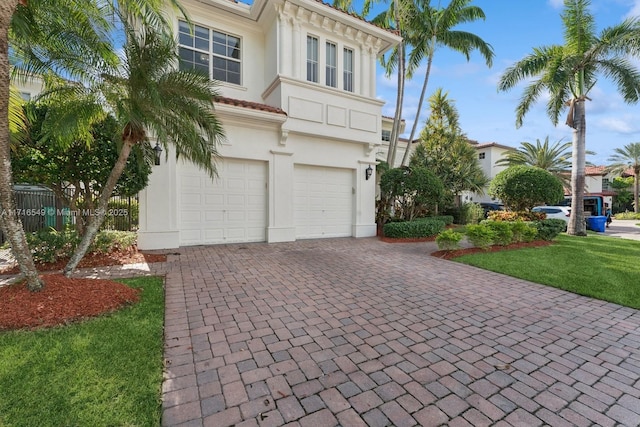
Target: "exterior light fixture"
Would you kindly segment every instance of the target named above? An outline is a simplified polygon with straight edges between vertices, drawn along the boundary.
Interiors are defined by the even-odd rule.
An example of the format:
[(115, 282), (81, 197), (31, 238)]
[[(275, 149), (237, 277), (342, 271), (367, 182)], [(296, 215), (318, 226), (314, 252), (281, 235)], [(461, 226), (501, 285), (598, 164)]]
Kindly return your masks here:
[(372, 175), (373, 171), (373, 170), (370, 164), (366, 170), (365, 168), (365, 179), (368, 180), (369, 180)]
[(160, 165), (161, 154), (163, 150), (159, 144), (160, 143), (156, 143), (155, 147), (153, 148), (154, 152), (154, 164), (156, 165)]

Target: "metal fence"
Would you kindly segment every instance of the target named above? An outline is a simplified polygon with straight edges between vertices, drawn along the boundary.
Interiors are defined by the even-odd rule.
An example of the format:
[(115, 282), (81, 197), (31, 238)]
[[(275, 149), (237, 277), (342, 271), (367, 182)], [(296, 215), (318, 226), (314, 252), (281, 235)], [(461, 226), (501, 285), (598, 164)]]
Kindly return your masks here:
[[(81, 207), (72, 212), (63, 199), (57, 198), (52, 191), (44, 189), (40, 190), (21, 190), (14, 190), (16, 205), (16, 214), (22, 222), (25, 232), (33, 232), (45, 229), (53, 228), (60, 231), (69, 225), (73, 225), (89, 215), (94, 215), (97, 211)], [(136, 231), (138, 227), (138, 195), (129, 197), (114, 196), (110, 199), (102, 229), (129, 231)], [(0, 244), (5, 243), (5, 237), (0, 229)]]

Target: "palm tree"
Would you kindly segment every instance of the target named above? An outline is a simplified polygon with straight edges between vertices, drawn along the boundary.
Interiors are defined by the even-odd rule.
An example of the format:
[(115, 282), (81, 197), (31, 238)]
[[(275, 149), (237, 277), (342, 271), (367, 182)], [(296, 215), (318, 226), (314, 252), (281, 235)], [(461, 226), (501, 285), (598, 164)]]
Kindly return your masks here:
[[(122, 173), (132, 148), (141, 144), (148, 144), (149, 138), (154, 138), (167, 149), (171, 144), (177, 154), (199, 166), (213, 178), (217, 175), (214, 159), (217, 155), (216, 147), (224, 136), (221, 125), (214, 114), (214, 100), (218, 96), (213, 82), (205, 75), (195, 70), (178, 70), (177, 44), (172, 35), (150, 25), (135, 29), (129, 22), (134, 22), (131, 16), (122, 16), (121, 20), (127, 39), (121, 66), (116, 69), (107, 68), (101, 71), (101, 80), (92, 85), (63, 84), (42, 97), (55, 106), (46, 119), (59, 137), (70, 141), (84, 129), (84, 125), (103, 118), (106, 113), (104, 107), (113, 115), (119, 124), (121, 145), (118, 159), (100, 193), (95, 214), (90, 217), (81, 241), (64, 270), (67, 277), (71, 274), (88, 249), (105, 217), (108, 201)], [(73, 123), (79, 123), (82, 127), (78, 128)]]
[(525, 165), (537, 167), (548, 171), (559, 179), (565, 188), (570, 187), (570, 179), (566, 176), (572, 166), (570, 160), (572, 142), (569, 141), (564, 143), (558, 141), (550, 146), (548, 135), (542, 144), (538, 138), (535, 144), (528, 142), (521, 142), (520, 147), (518, 149), (505, 153), (504, 157), (495, 162), (495, 166), (504, 166)]
[(453, 30), (456, 26), (481, 19), (485, 20), (485, 15), (482, 9), (476, 6), (470, 6), (471, 0), (452, 0), (446, 8), (432, 8), (429, 0), (419, 0), (415, 6), (415, 12), (411, 15), (407, 33), (408, 42), (413, 48), (409, 56), (409, 65), (406, 76), (410, 79), (423, 58), (427, 57), (427, 67), (414, 121), (410, 135), (407, 149), (404, 154), (402, 165), (407, 164), (409, 157), (409, 147), (415, 135), (429, 79), (435, 52), (440, 47), (447, 47), (465, 55), (468, 62), (472, 51), (477, 50), (484, 58), (487, 66), (491, 67), (494, 55), (493, 48), (482, 39), (473, 33)]
[(621, 174), (628, 169), (632, 169), (634, 174), (634, 209), (635, 213), (640, 212), (639, 198), (640, 178), (640, 142), (628, 144), (622, 148), (617, 148), (614, 150), (614, 154), (609, 157), (608, 161), (613, 162), (607, 169), (609, 172)]
[(558, 122), (560, 114), (568, 107), (567, 125), (573, 128), (571, 186), (573, 208), (567, 230), (568, 234), (585, 236), (584, 207), (586, 132), (586, 119), (585, 104), (599, 74), (611, 78), (627, 103), (637, 102), (640, 96), (640, 72), (629, 60), (628, 55), (637, 55), (640, 47), (640, 25), (637, 19), (629, 19), (603, 30), (597, 36), (593, 16), (588, 10), (590, 0), (565, 0), (562, 16), (565, 44), (540, 47), (505, 71), (497, 87), (502, 91), (510, 90), (523, 80), (534, 79), (526, 88), (516, 110), (516, 127), (521, 126), (524, 117), (534, 103), (542, 96), (548, 93), (547, 113), (555, 126)]
[[(52, 73), (89, 82), (100, 77), (100, 73), (91, 73), (99, 65), (104, 67), (117, 64), (117, 47), (109, 40), (115, 27), (112, 19), (116, 11), (125, 8), (142, 26), (149, 23), (158, 26), (164, 25), (169, 33), (167, 22), (161, 12), (165, 5), (162, 0), (112, 0), (105, 2), (93, 0), (1, 0), (0, 6), (0, 213), (5, 213), (4, 218), (0, 217), (0, 225), (10, 241), (12, 250), (21, 270), (21, 276), (26, 278), (28, 290), (36, 291), (42, 289), (43, 283), (40, 279), (27, 244), (23, 228), (18, 217), (9, 214), (16, 211), (12, 188), (12, 174), (9, 154), (8, 103), (10, 67), (8, 43), (11, 38), (14, 77), (25, 79), (33, 75)], [(176, 0), (170, 0), (169, 4), (183, 12)]]

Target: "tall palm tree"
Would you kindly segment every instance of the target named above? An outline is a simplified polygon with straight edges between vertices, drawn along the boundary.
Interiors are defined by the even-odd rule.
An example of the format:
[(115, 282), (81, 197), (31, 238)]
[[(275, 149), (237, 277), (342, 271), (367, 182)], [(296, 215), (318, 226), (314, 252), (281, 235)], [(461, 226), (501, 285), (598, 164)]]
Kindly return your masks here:
[(640, 142), (628, 144), (622, 148), (616, 148), (613, 155), (610, 156), (608, 161), (613, 163), (607, 167), (607, 170), (613, 173), (622, 173), (628, 169), (632, 169), (634, 173), (634, 209), (635, 213), (640, 212), (639, 198), (640, 182)]
[(12, 190), (13, 184), (10, 159), (9, 120), (10, 77), (8, 35), (11, 19), (18, 4), (19, 0), (9, 0), (0, 2), (0, 227), (10, 242), (14, 256), (18, 262), (21, 270), (21, 274), (26, 278), (29, 289), (38, 291), (43, 285), (40, 279), (27, 244), (25, 235), (20, 219), (14, 214), (16, 210), (16, 205)]
[(590, 0), (565, 0), (562, 18), (564, 29), (564, 45), (556, 45), (534, 48), (533, 52), (506, 70), (501, 77), (498, 87), (501, 91), (510, 90), (523, 80), (534, 79), (527, 87), (516, 109), (516, 127), (521, 126), (524, 116), (541, 96), (550, 93), (546, 112), (555, 126), (558, 122), (560, 114), (568, 107), (567, 125), (573, 128), (571, 186), (573, 208), (567, 230), (568, 234), (585, 236), (584, 207), (586, 132), (586, 115), (585, 106), (590, 90), (595, 86), (597, 75), (603, 75), (612, 79), (626, 102), (635, 104), (640, 96), (640, 73), (627, 56), (640, 53), (640, 25), (637, 19), (629, 19), (596, 33), (593, 15), (589, 11)]
[(548, 135), (542, 144), (538, 138), (535, 144), (528, 142), (521, 142), (519, 149), (506, 152), (502, 158), (494, 163), (498, 166), (504, 166), (525, 165), (537, 167), (548, 171), (559, 179), (565, 188), (570, 187), (570, 180), (567, 175), (571, 167), (571, 163), (570, 159), (572, 142), (570, 141), (563, 143), (559, 141), (550, 146)]
[(83, 125), (103, 118), (105, 114), (104, 105), (119, 123), (121, 145), (118, 159), (100, 193), (95, 214), (90, 217), (81, 241), (64, 270), (66, 276), (71, 274), (88, 249), (105, 217), (108, 201), (122, 173), (132, 148), (154, 138), (167, 149), (170, 144), (177, 154), (199, 166), (212, 177), (216, 176), (215, 158), (217, 154), (216, 147), (224, 136), (222, 128), (214, 113), (214, 100), (218, 95), (213, 82), (205, 75), (195, 70), (178, 70), (177, 44), (172, 35), (150, 25), (135, 29), (129, 22), (134, 22), (131, 16), (123, 16), (121, 20), (127, 38), (121, 66), (116, 69), (107, 68), (101, 71), (101, 81), (89, 86), (64, 84), (45, 94), (44, 99), (55, 106), (46, 119), (59, 138), (70, 141), (77, 135), (85, 130)]
[(407, 149), (404, 154), (402, 165), (407, 164), (409, 157), (409, 147), (415, 135), (430, 75), (432, 65), (436, 50), (441, 47), (446, 47), (463, 54), (469, 62), (472, 51), (478, 51), (483, 57), (488, 67), (491, 67), (494, 55), (492, 46), (476, 35), (470, 32), (453, 30), (458, 25), (486, 18), (482, 9), (476, 6), (470, 6), (471, 0), (453, 0), (444, 8), (431, 7), (430, 0), (420, 0), (416, 3), (408, 25), (407, 35), (409, 44), (413, 47), (409, 55), (409, 65), (406, 76), (410, 79), (423, 58), (427, 57), (427, 66), (415, 118), (410, 135)]

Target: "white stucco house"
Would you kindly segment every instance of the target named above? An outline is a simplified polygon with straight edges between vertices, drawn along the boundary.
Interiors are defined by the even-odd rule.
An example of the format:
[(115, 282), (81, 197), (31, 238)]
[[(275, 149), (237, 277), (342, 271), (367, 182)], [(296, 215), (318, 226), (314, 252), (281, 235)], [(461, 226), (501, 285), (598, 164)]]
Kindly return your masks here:
[[(500, 172), (507, 168), (506, 166), (496, 165), (496, 162), (505, 156), (508, 151), (514, 150), (514, 148), (494, 142), (480, 143), (473, 140), (469, 140), (470, 145), (475, 148), (478, 157), (478, 161), (482, 169), (486, 176), (492, 179)], [(469, 192), (465, 192), (462, 196), (462, 201), (466, 202), (487, 203), (496, 202), (497, 200), (488, 195), (488, 185), (484, 190), (484, 194)]]
[(215, 110), (224, 127), (226, 141), (219, 148), (221, 159), (217, 161), (219, 177), (215, 182), (193, 165), (179, 160), (171, 153), (153, 170), (149, 185), (140, 195), (139, 248), (144, 249), (174, 248), (179, 246), (241, 242), (281, 242), (299, 239), (347, 236), (362, 237), (375, 235), (375, 160), (376, 149), (381, 143), (382, 101), (376, 98), (376, 62), (378, 57), (400, 42), (399, 36), (321, 2), (313, 0), (254, 0), (251, 5), (227, 0), (182, 0), (194, 27), (193, 32), (177, 14), (170, 15), (180, 44), (181, 66), (201, 69), (220, 82), (221, 97), (217, 101)]

